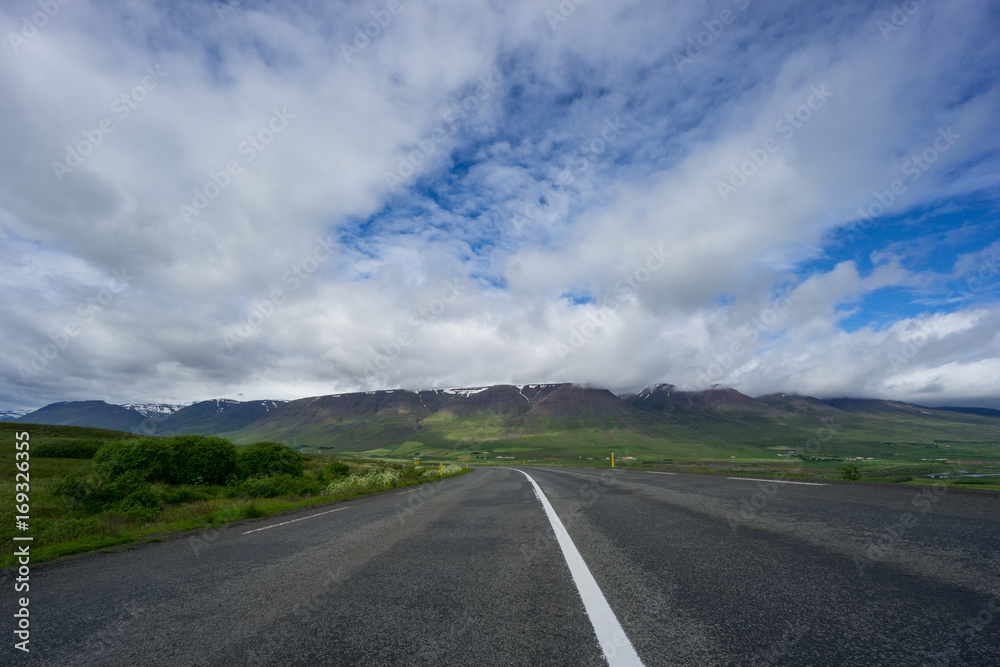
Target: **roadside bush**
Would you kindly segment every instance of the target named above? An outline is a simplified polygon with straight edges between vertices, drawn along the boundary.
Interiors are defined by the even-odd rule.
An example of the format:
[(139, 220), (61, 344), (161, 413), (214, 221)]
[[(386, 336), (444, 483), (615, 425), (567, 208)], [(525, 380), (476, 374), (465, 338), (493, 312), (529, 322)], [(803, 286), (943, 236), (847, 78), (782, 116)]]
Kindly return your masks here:
[(862, 476), (860, 470), (856, 464), (851, 463), (846, 465), (841, 468), (841, 476), (843, 480), (854, 481), (860, 480)]
[(224, 484), (239, 476), (238, 457), (236, 446), (224, 438), (196, 435), (180, 435), (168, 439), (136, 438), (106, 443), (94, 454), (94, 468), (102, 480), (115, 479), (127, 473), (133, 473), (144, 481), (177, 484)]
[(392, 468), (373, 468), (363, 475), (351, 475), (339, 480), (331, 482), (323, 491), (324, 494), (333, 495), (355, 491), (373, 489), (393, 486), (400, 477), (399, 469)]
[(98, 450), (106, 443), (102, 440), (81, 438), (71, 438), (52, 442), (42, 443), (32, 448), (32, 456), (42, 458), (57, 458), (92, 459)]
[(318, 495), (323, 489), (323, 484), (319, 480), (300, 476), (293, 476), (288, 474), (274, 476), (249, 478), (229, 485), (225, 490), (225, 495), (229, 497), (241, 497), (266, 498), (289, 495)]
[(322, 472), (335, 477), (343, 477), (349, 474), (350, 470), (348, 465), (339, 461), (335, 461), (324, 468)]
[(224, 484), (238, 476), (238, 453), (235, 445), (228, 440), (215, 436), (181, 435), (172, 437), (168, 441), (172, 453), (173, 465), (172, 479), (163, 480), (178, 484)]
[(238, 458), (241, 475), (247, 477), (261, 477), (287, 474), (295, 477), (301, 477), (303, 473), (302, 457), (290, 447), (282, 443), (265, 441), (251, 444), (238, 449)]
[(93, 491), (95, 485), (88, 479), (80, 477), (74, 473), (70, 473), (61, 479), (53, 488), (53, 494), (57, 496), (63, 497), (76, 504), (83, 504)]
[(146, 438), (135, 438), (126, 440), (107, 442), (94, 454), (94, 467), (101, 478), (114, 478), (133, 471), (147, 481), (170, 481), (174, 476), (173, 451), (169, 441)]
[(151, 486), (138, 471), (133, 470), (96, 482), (78, 477), (73, 474), (67, 475), (52, 489), (55, 494), (64, 497), (88, 513), (94, 514), (106, 511), (115, 511), (123, 515), (148, 521), (159, 513), (159, 500)]
[(414, 479), (420, 477), (426, 469), (421, 469), (411, 465), (407, 465), (399, 469), (400, 479)]

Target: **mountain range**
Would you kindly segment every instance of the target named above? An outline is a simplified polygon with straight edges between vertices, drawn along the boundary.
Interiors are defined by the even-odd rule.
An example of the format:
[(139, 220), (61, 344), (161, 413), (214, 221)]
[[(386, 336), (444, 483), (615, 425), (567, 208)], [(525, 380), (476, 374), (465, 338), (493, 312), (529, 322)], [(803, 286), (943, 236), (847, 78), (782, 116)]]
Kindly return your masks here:
[(32, 412), (32, 410), (24, 409), (17, 409), (15, 410), (0, 410), (0, 422), (8, 421), (12, 421), (16, 419)]
[(140, 403), (117, 405), (97, 400), (60, 402), (51, 404), (10, 420), (16, 422), (91, 427), (151, 435), (189, 434), (193, 433), (212, 434), (238, 429), (248, 425), (284, 402), (270, 400), (241, 402), (227, 399), (214, 399), (188, 404)]
[(197, 433), (223, 436), (242, 444), (263, 440), (281, 441), (303, 450), (399, 457), (422, 455), (463, 458), (508, 455), (554, 458), (603, 456), (612, 450), (654, 458), (702, 458), (774, 456), (784, 450), (793, 452), (812, 440), (822, 443), (818, 455), (936, 456), (943, 449), (1000, 462), (1000, 411), (977, 408), (931, 408), (897, 401), (849, 398), (826, 399), (781, 393), (753, 398), (730, 388), (718, 387), (701, 391), (683, 391), (670, 384), (653, 385), (633, 394), (617, 395), (603, 388), (567, 384), (531, 384), (413, 391), (398, 389), (310, 397), (289, 401), (216, 399), (183, 406), (156, 404), (112, 405), (102, 401), (57, 402), (13, 420), (17, 422), (87, 426), (154, 435)]

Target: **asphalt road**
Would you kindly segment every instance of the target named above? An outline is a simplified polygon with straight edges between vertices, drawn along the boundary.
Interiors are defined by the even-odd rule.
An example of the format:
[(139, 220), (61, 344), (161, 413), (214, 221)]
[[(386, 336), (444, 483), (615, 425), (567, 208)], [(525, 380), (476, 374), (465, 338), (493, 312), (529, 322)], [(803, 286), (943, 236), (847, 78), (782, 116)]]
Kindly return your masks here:
[[(721, 476), (579, 469), (525, 468), (549, 502), (622, 632), (612, 644), (599, 643), (593, 604), (581, 597), (579, 571), (571, 570), (555, 529), (527, 477), (516, 469), (486, 468), (442, 482), (239, 524), (209, 532), (32, 569), (30, 655), (15, 650), (10, 633), (3, 649), (3, 665), (598, 665), (624, 658), (629, 644), (645, 665), (1000, 665), (1000, 494), (855, 483), (815, 485), (737, 480)], [(13, 586), (9, 572), (3, 578), (4, 613), (12, 630)]]

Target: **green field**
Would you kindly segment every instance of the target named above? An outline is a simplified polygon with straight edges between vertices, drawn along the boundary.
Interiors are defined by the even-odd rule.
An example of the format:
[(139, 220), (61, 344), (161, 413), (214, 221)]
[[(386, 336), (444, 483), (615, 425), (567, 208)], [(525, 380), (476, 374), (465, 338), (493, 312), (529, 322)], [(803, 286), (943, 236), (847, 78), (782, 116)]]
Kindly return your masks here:
[[(877, 420), (848, 414), (835, 421), (824, 421), (800, 415), (779, 422), (750, 413), (714, 420), (693, 418), (686, 424), (649, 427), (645, 432), (613, 426), (596, 427), (567, 420), (550, 420), (539, 429), (492, 415), (425, 419), (419, 432), (396, 444), (367, 449), (336, 450), (343, 455), (409, 458), (419, 454), (445, 460), (478, 461), (503, 455), (540, 461), (577, 461), (590, 458), (604, 459), (614, 450), (618, 456), (633, 456), (642, 461), (705, 462), (733, 460), (739, 463), (819, 463), (801, 459), (842, 459), (864, 457), (886, 462), (887, 466), (924, 462), (928, 459), (971, 460), (1000, 465), (1000, 427), (995, 420), (964, 415), (952, 423), (909, 422), (906, 418)], [(333, 451), (337, 445), (319, 440), (298, 444), (308, 451)]]

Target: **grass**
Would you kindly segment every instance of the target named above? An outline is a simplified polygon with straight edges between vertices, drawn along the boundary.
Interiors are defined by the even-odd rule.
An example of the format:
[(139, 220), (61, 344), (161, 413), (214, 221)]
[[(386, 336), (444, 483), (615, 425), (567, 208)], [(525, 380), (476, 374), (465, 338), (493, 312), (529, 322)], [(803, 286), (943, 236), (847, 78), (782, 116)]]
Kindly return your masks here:
[[(15, 534), (32, 537), (31, 561), (37, 563), (94, 550), (104, 550), (125, 544), (157, 542), (174, 533), (208, 527), (217, 527), (232, 521), (263, 517), (290, 510), (342, 500), (394, 488), (438, 480), (437, 471), (403, 468), (389, 483), (376, 485), (354, 484), (351, 488), (329, 493), (322, 491), (313, 495), (279, 495), (272, 497), (232, 497), (233, 487), (155, 484), (153, 489), (159, 499), (160, 509), (155, 519), (149, 520), (112, 511), (89, 514), (65, 498), (54, 494), (53, 489), (62, 478), (71, 473), (84, 477), (93, 474), (91, 459), (31, 457), (29, 531), (17, 531), (15, 524), (15, 433), (29, 432), (31, 451), (37, 446), (72, 439), (119, 439), (128, 434), (78, 427), (25, 425), (0, 422), (0, 485), (3, 489), (0, 512), (0, 568), (15, 565), (13, 553)], [(304, 455), (302, 474), (320, 490), (336, 479), (362, 478), (371, 471), (386, 466), (384, 462), (346, 461), (347, 475), (330, 473), (332, 458), (324, 455)], [(445, 472), (447, 478), (466, 471), (454, 468)]]

